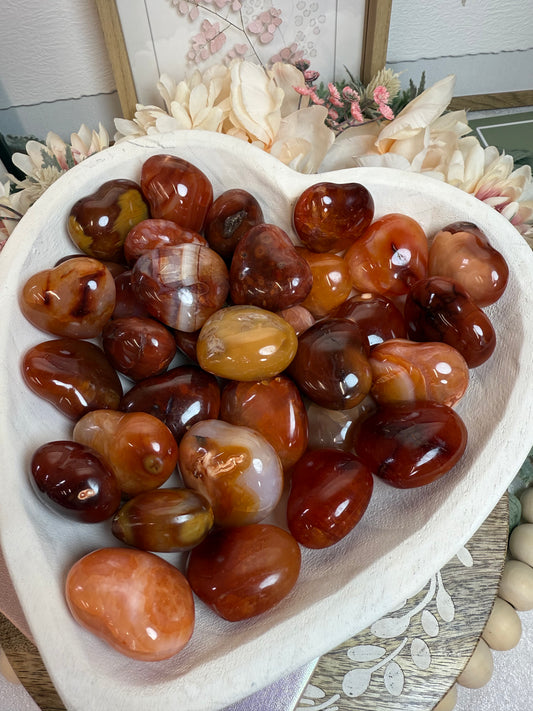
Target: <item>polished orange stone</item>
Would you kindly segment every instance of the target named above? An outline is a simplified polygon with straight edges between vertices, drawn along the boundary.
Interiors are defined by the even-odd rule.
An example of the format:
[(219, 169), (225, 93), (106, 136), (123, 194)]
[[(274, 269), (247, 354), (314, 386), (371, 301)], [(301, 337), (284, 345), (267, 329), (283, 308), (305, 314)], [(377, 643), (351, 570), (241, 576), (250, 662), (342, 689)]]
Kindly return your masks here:
[(265, 612), (271, 609), (285, 598), (295, 585), (299, 575), (301, 563), (301, 554), (298, 544), (291, 535), (279, 527), (267, 524), (253, 525), (214, 531), (190, 553), (186, 575), (195, 594), (221, 617), (230, 621), (244, 620)]
[(144, 661), (158, 661), (172, 657), (184, 648), (192, 636), (195, 618), (193, 595), (187, 580), (179, 570), (155, 554), (134, 549), (118, 548), (103, 548), (88, 554), (76, 562), (68, 572), (65, 588), (66, 601), (73, 616), (81, 625), (123, 654), (134, 659)]
[(371, 394), (378, 403), (389, 403), (420, 400), (433, 400), (451, 406), (455, 405), (465, 393), (469, 382), (469, 370), (466, 361), (456, 349), (446, 343), (436, 342), (416, 342), (405, 339), (391, 339), (375, 346), (369, 359), (373, 375)]
[(232, 380), (251, 381), (274, 377), (282, 372), (294, 358), (298, 347), (298, 341), (295, 331), (287, 321), (272, 312), (253, 306), (231, 306), (220, 309), (206, 321), (200, 332), (197, 343), (197, 356), (199, 365), (205, 370), (217, 376)]
[(429, 254), (429, 275), (452, 278), (463, 287), (478, 306), (483, 307), (495, 302), (501, 297), (507, 285), (509, 273), (509, 268), (503, 255), (492, 247), (486, 235), (475, 224), (468, 222), (457, 222), (446, 226), (436, 234), (431, 243)]
[(77, 257), (65, 261), (53, 268), (40, 271), (29, 278), (23, 286), (20, 301), (20, 306), (25, 318), (38, 328), (48, 333), (58, 336), (87, 339), (99, 336), (104, 326), (110, 318), (115, 307), (115, 281), (110, 271), (98, 260), (88, 257)]
[(327, 315), (342, 304), (349, 297), (352, 287), (351, 278), (346, 261), (340, 256), (329, 253), (316, 253), (303, 248), (297, 248), (297, 252), (303, 257), (310, 267), (312, 275), (312, 284), (311, 291), (301, 303), (316, 319)]
[(233, 381), (227, 384), (222, 392), (220, 418), (232, 424), (249, 427), (260, 432), (275, 449), (285, 469), (291, 467), (302, 455), (306, 449), (308, 440), (308, 422), (304, 404), (298, 389), (292, 380), (284, 376), (278, 376), (272, 379), (252, 382), (243, 382)]
[(215, 524), (224, 527), (239, 526), (260, 522), (274, 510), (280, 499), (283, 489), (283, 472), (280, 460), (272, 446), (260, 433), (247, 427), (238, 426), (219, 420), (204, 420), (193, 425), (183, 437), (180, 444), (179, 467), (185, 486), (197, 491), (207, 499), (213, 509)]
[(178, 446), (168, 427), (155, 416), (142, 412), (124, 413), (112, 410), (97, 410), (86, 414), (76, 424), (73, 431), (73, 439), (94, 449), (101, 454), (109, 465), (119, 482), (121, 490), (125, 495), (130, 496), (159, 487), (170, 477), (176, 466), (178, 454)]
[(428, 260), (428, 244), (426, 235), (420, 224), (409, 216), (397, 213), (390, 213), (373, 222), (364, 233), (347, 251), (344, 256), (348, 266), (354, 288), (360, 292), (369, 292), (383, 294), (387, 296), (397, 296), (406, 294), (415, 282), (427, 276)]

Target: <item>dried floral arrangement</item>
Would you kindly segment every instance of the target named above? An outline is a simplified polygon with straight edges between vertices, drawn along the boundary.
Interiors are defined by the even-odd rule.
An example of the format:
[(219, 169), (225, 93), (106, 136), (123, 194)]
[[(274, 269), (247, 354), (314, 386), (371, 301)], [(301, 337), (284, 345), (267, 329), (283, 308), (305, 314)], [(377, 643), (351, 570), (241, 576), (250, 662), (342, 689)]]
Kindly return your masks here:
[[(45, 141), (27, 140), (24, 152), (17, 152), (11, 157), (20, 177), (12, 176), (0, 183), (0, 244), (4, 243), (19, 219), (52, 182), (71, 167), (115, 142), (150, 134), (189, 129), (216, 131), (232, 135), (262, 148), (299, 172), (314, 173), (358, 166), (383, 166), (418, 172), (449, 183), (476, 196), (502, 213), (533, 246), (533, 184), (530, 165), (515, 166), (513, 156), (502, 154), (493, 146), (484, 148), (471, 132), (465, 111), (448, 111), (456, 79), (451, 74), (425, 89), (424, 79), (402, 91), (400, 75), (384, 67), (366, 86), (347, 70), (345, 80), (338, 82), (324, 81), (303, 56), (303, 50), (295, 43), (280, 49), (264, 62), (258, 50), (271, 44), (282, 22), (281, 11), (273, 7), (248, 17), (251, 5), (243, 0), (167, 0), (176, 11), (190, 22), (200, 22), (200, 31), (191, 35), (186, 57), (193, 70), (183, 79), (163, 74), (156, 85), (161, 97), (161, 106), (138, 104), (133, 119), (116, 118), (113, 142), (102, 124), (97, 131), (83, 126), (66, 142), (50, 131)], [(230, 28), (243, 39), (227, 48)]]

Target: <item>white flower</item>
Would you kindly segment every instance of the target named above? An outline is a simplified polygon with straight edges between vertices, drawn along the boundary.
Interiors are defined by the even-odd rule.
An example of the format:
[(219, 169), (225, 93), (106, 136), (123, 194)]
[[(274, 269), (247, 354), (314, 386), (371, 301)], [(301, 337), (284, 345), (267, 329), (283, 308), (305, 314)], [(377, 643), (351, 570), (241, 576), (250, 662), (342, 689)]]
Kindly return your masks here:
[(22, 181), (10, 176), (19, 190), (13, 197), (19, 212), (24, 214), (31, 205), (42, 195), (45, 190), (65, 172), (91, 155), (104, 149), (109, 146), (109, 137), (104, 127), (100, 124), (98, 132), (92, 131), (82, 124), (78, 133), (71, 134), (71, 145), (65, 143), (58, 135), (53, 132), (48, 133), (45, 144), (32, 140), (26, 142), (26, 153), (15, 153), (12, 157), (13, 164), (21, 170), (27, 176)]
[(115, 137), (116, 142), (129, 138), (158, 133), (164, 133), (184, 129), (220, 131), (229, 114), (229, 84), (230, 80), (229, 69), (223, 65), (213, 65), (202, 75), (198, 69), (187, 79), (176, 84), (172, 78), (166, 74), (162, 75), (157, 85), (166, 107), (166, 111), (160, 107), (137, 105), (133, 120), (117, 118), (114, 123), (117, 130)]
[(334, 140), (334, 132), (325, 125), (325, 120), (327, 116), (327, 109), (322, 106), (313, 106), (295, 111), (281, 121), (281, 126), (270, 152), (281, 161), (295, 170), (308, 174), (317, 172), (327, 152)]
[(302, 72), (293, 65), (282, 62), (276, 62), (271, 68), (268, 75), (273, 79), (277, 86), (283, 90), (284, 96), (281, 108), (281, 114), (284, 118), (298, 109), (306, 107), (309, 103), (309, 97), (303, 97), (294, 90), (294, 87), (304, 86), (305, 80)]
[(229, 119), (235, 131), (228, 130), (227, 132), (248, 136), (250, 142), (259, 144), (266, 150), (270, 149), (280, 128), (281, 118), (281, 108), (284, 98), (284, 92), (266, 72), (258, 65), (250, 62), (234, 60), (230, 66), (231, 78), (231, 107)]

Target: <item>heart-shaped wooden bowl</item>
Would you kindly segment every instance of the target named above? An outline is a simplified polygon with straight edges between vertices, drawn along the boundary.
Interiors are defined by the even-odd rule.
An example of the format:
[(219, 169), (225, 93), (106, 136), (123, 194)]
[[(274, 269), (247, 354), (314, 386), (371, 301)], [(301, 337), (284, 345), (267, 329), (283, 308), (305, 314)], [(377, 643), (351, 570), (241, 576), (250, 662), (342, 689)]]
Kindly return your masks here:
[[(62, 176), (26, 214), (7, 243), (0, 257), (1, 320), (0, 327), (0, 438), (2, 457), (0, 532), (5, 558), (33, 635), (61, 697), (70, 711), (99, 711), (103, 708), (132, 711), (183, 709), (190, 711), (213, 711), (247, 695), (335, 646), (365, 627), (418, 590), (469, 539), (501, 498), (533, 443), (531, 388), (533, 381), (533, 257), (529, 246), (505, 218), (473, 197), (434, 179), (390, 169), (357, 168), (317, 176), (296, 173), (263, 151), (228, 136), (206, 132), (185, 131), (122, 143), (95, 155)], [(456, 407), (468, 427), (469, 443), (462, 461), (442, 479), (421, 489), (397, 490), (377, 481), (369, 509), (355, 531), (334, 547), (320, 551), (304, 550), (301, 577), (291, 594), (271, 612), (242, 623), (226, 623), (198, 602), (196, 628), (191, 642), (177, 657), (158, 663), (139, 663), (117, 653), (75, 623), (66, 607), (63, 590), (67, 570), (78, 558), (97, 547), (117, 544), (106, 525), (78, 525), (50, 512), (34, 497), (27, 477), (32, 451), (47, 441), (70, 437), (72, 423), (26, 388), (20, 373), (21, 356), (29, 347), (47, 338), (24, 319), (17, 303), (23, 283), (32, 274), (74, 251), (65, 227), (71, 205), (110, 178), (139, 179), (142, 162), (155, 153), (178, 154), (195, 164), (211, 178), (216, 196), (228, 188), (243, 187), (259, 199), (267, 221), (277, 224), (296, 239), (290, 222), (294, 202), (306, 187), (320, 180), (362, 183), (373, 193), (377, 216), (399, 211), (417, 219), (429, 236), (451, 221), (466, 220), (477, 223), (508, 262), (511, 276), (504, 297), (486, 310), (496, 328), (498, 343), (491, 360), (473, 371), (467, 394)], [(179, 565), (179, 556), (165, 556)]]

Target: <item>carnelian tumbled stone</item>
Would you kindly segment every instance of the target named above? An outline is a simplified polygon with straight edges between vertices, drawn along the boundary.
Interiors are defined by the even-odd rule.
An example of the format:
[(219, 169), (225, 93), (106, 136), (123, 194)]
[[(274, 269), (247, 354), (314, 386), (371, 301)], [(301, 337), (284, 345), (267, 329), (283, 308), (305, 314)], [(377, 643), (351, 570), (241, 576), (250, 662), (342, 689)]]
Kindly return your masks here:
[(152, 376), (137, 383), (125, 394), (120, 403), (120, 409), (126, 412), (146, 412), (156, 417), (166, 424), (179, 444), (184, 433), (196, 422), (207, 419), (215, 419), (219, 416), (220, 400), (220, 387), (215, 377), (194, 365), (182, 365), (171, 369), (157, 376)]
[(205, 236), (210, 246), (226, 260), (230, 259), (238, 242), (245, 233), (254, 226), (263, 222), (263, 212), (257, 199), (246, 190), (236, 188), (227, 190), (215, 199), (207, 215), (205, 225)]
[(205, 540), (190, 552), (186, 574), (194, 593), (221, 617), (229, 621), (236, 621), (250, 618), (270, 610), (287, 596), (296, 583), (300, 572), (301, 556), (299, 546), (292, 536), (281, 528), (266, 523), (211, 532)]
[(272, 224), (259, 224), (249, 230), (241, 239), (235, 249), (230, 266), (230, 293), (233, 303), (239, 305), (248, 304), (274, 311), (286, 309), (303, 301), (311, 289), (313, 278), (310, 266), (304, 258), (298, 253), (286, 232)]
[(382, 295), (367, 292), (354, 295), (349, 298), (329, 315), (332, 317), (347, 318), (357, 324), (370, 349), (377, 344), (393, 338), (407, 338), (407, 331), (403, 315), (393, 301)]
[(293, 222), (296, 233), (305, 247), (315, 252), (342, 251), (349, 247), (363, 232), (372, 221), (374, 213), (374, 202), (369, 190), (359, 183), (343, 183), (320, 182), (309, 187), (300, 195), (294, 207)]
[(207, 240), (197, 232), (184, 228), (170, 220), (150, 218), (142, 221), (136, 225), (128, 232), (124, 244), (124, 255), (127, 263), (132, 266), (138, 258), (150, 250), (164, 246), (174, 246), (178, 244), (189, 243), (201, 244), (207, 247)]
[(456, 222), (445, 227), (436, 234), (431, 244), (429, 252), (429, 275), (452, 278), (463, 287), (478, 306), (483, 307), (495, 302), (501, 297), (507, 285), (509, 268), (502, 254), (492, 247), (485, 233), (472, 222)]
[(152, 318), (131, 317), (114, 319), (105, 326), (102, 335), (102, 343), (103, 349), (110, 362), (119, 372), (136, 381), (159, 374), (165, 370), (171, 362), (177, 350), (176, 344), (173, 336), (164, 325)]
[(351, 280), (347, 265), (344, 259), (338, 255), (327, 253), (317, 253), (301, 247), (296, 247), (298, 254), (303, 257), (310, 267), (312, 275), (312, 286), (309, 293), (301, 304), (317, 319), (325, 316), (341, 305), (348, 297), (352, 288)]
[(373, 491), (373, 477), (366, 465), (352, 453), (333, 449), (323, 449), (308, 452), (298, 461), (292, 471), (291, 478), (292, 482), (287, 507), (287, 519), (290, 532), (298, 542), (308, 548), (316, 549), (329, 547), (344, 538), (359, 522), (367, 508)]
[(120, 379), (101, 349), (91, 342), (75, 339), (63, 338), (43, 342), (29, 349), (23, 357), (22, 368), (23, 379), (30, 389), (39, 396), (47, 400), (68, 417), (76, 420), (89, 411), (104, 408), (117, 409), (123, 393)]
[(210, 180), (199, 168), (180, 157), (168, 154), (158, 154), (147, 159), (144, 163), (141, 170), (141, 188), (149, 204), (152, 218), (160, 218), (170, 220), (185, 228), (198, 232), (202, 230), (207, 213), (213, 201), (213, 189)]
[(289, 374), (297, 384), (304, 395), (319, 405), (329, 409), (350, 409), (363, 400), (370, 390), (372, 379), (371, 369), (364, 349), (363, 340), (357, 325), (347, 319), (337, 319), (327, 318), (316, 323), (299, 336), (298, 350), (288, 369)]
[(344, 256), (348, 266), (354, 288), (361, 292), (370, 292), (393, 296), (405, 295), (416, 281), (427, 276), (428, 260), (428, 244), (426, 235), (419, 223), (412, 218), (402, 214), (392, 213), (382, 217), (371, 224), (361, 237), (349, 248)]
[(179, 465), (184, 484), (205, 496), (212, 506), (216, 525), (224, 527), (246, 525), (259, 522), (274, 510), (280, 499), (283, 487), (283, 472), (280, 460), (272, 446), (260, 433), (246, 427), (238, 426), (219, 420), (204, 420), (193, 425), (183, 437), (180, 444)]
[(496, 336), (494, 328), (488, 316), (474, 302), (464, 288), (452, 279), (441, 277), (430, 277), (416, 283), (407, 296), (404, 308), (404, 314), (410, 340), (418, 341), (441, 341), (450, 345), (459, 351), (470, 368), (476, 367), (487, 361), (492, 354), (496, 345)]
[(61, 440), (45, 443), (34, 452), (31, 462), (31, 480), (34, 490), (41, 501), (54, 511), (72, 519), (86, 523), (94, 523), (103, 521), (114, 515), (120, 504), (120, 489), (117, 479), (101, 455), (94, 450), (77, 442)]
[(138, 184), (130, 180), (116, 179), (105, 182), (93, 193), (79, 199), (71, 208), (68, 220), (68, 232), (73, 242), (85, 253), (97, 259), (115, 262), (124, 262), (124, 241), (130, 229), (136, 224), (149, 216), (148, 206)]
[(229, 279), (227, 267), (221, 257), (209, 247), (191, 243), (180, 244), (180, 245), (163, 247), (152, 250), (139, 257), (132, 270), (132, 283), (134, 292), (152, 316), (174, 329), (189, 332), (199, 330), (208, 317), (222, 307), (225, 302), (229, 289)]
[(139, 494), (125, 503), (115, 515), (112, 522), (112, 532), (115, 537), (127, 544), (140, 549), (156, 552), (168, 552), (187, 551), (200, 543), (212, 528), (214, 520), (213, 513), (207, 499), (197, 492), (186, 488), (160, 488)]
[(77, 422), (73, 430), (73, 439), (98, 451), (109, 465), (118, 480), (121, 491), (128, 496), (134, 496), (139, 493), (159, 487), (169, 478), (176, 466), (178, 454), (178, 447), (169, 429), (158, 419), (146, 413), (124, 413), (112, 410), (98, 410), (86, 414)]
[(278, 376), (272, 379), (250, 382), (241, 382), (233, 381), (227, 384), (222, 392), (220, 418), (232, 424), (251, 428), (260, 432), (275, 449), (285, 469), (291, 467), (305, 452), (308, 440), (308, 421), (304, 404), (296, 385), (287, 376)]
[(274, 377), (286, 369), (296, 353), (298, 341), (295, 331), (289, 323), (275, 313), (253, 306), (229, 306), (219, 310), (206, 321), (200, 332), (197, 343), (197, 357), (199, 365), (205, 370), (217, 376), (231, 380), (251, 381)]
[(443, 342), (417, 342), (404, 339), (391, 339), (374, 347), (369, 359), (373, 375), (371, 394), (378, 403), (388, 403), (419, 400), (432, 400), (443, 403), (452, 407), (461, 399), (467, 388), (469, 380), (469, 371), (466, 361), (456, 349)]
[(77, 561), (68, 572), (65, 588), (66, 601), (75, 620), (85, 628), (126, 656), (143, 661), (158, 661), (172, 657), (183, 649), (191, 638), (194, 629), (195, 613), (192, 591), (185, 577), (178, 569), (155, 554), (134, 549), (113, 547), (96, 550)]
[(21, 293), (20, 304), (22, 312), (28, 321), (38, 328), (54, 335), (75, 338), (92, 338), (99, 336), (104, 326), (110, 318), (115, 307), (115, 281), (110, 271), (98, 260), (87, 257), (76, 257), (68, 260), (52, 268), (38, 272), (27, 280)]
[(444, 404), (430, 401), (392, 404), (380, 406), (358, 425), (353, 442), (354, 451), (375, 475), (397, 488), (411, 488), (426, 485), (438, 479), (451, 469), (461, 458), (467, 443), (467, 432), (465, 424), (456, 411)]

